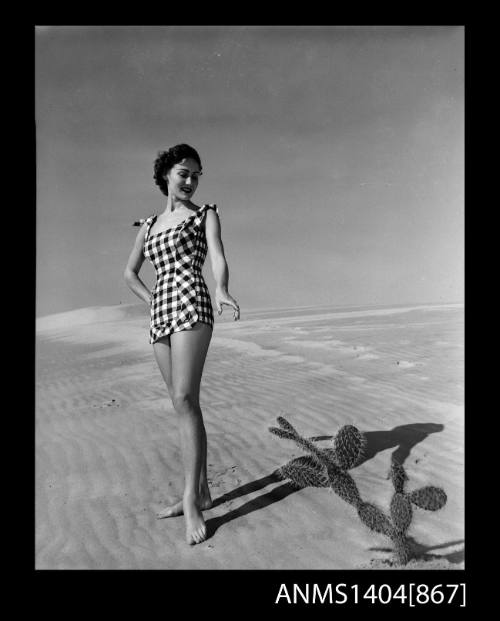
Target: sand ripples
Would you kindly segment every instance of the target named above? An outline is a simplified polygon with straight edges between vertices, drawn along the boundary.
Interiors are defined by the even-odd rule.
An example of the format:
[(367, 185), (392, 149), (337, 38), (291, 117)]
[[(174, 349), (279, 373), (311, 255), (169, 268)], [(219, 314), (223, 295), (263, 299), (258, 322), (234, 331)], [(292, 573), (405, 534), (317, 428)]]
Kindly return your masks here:
[(163, 568), (351, 568), (369, 560), (374, 541), (356, 519), (351, 508), (327, 490), (309, 489), (298, 491), (270, 476), (276, 468), (302, 452), (292, 443), (280, 440), (266, 431), (279, 415), (287, 417), (300, 431), (326, 447), (340, 426), (353, 423), (372, 438), (371, 455), (352, 472), (362, 492), (385, 503), (391, 490), (385, 477), (391, 455), (398, 450), (416, 484), (442, 484), (449, 494), (450, 504), (432, 519), (427, 536), (436, 541), (463, 538), (462, 501), (463, 450), (461, 308), (454, 307), (344, 313), (324, 312), (306, 315), (256, 313), (247, 321), (217, 323), (207, 359), (200, 395), (209, 440), (208, 471), (215, 507), (205, 514), (211, 537), (193, 550), (185, 544), (183, 519), (155, 520), (156, 511), (181, 493), (182, 467), (176, 416), (148, 344), (144, 316), (134, 317), (130, 309), (106, 310), (101, 322), (97, 308), (70, 318), (45, 320), (40, 326), (37, 350), (36, 435), (37, 454), (36, 561), (39, 568), (97, 569)]

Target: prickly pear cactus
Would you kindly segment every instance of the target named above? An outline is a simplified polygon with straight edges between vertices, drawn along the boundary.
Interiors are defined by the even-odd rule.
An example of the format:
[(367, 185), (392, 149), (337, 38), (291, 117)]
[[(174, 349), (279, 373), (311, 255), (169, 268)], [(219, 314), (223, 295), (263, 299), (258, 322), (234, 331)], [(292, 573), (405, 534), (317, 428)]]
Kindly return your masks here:
[(446, 504), (447, 496), (443, 489), (432, 486), (426, 486), (408, 493), (405, 489), (408, 477), (402, 465), (396, 461), (392, 461), (389, 473), (394, 489), (389, 509), (390, 517), (375, 505), (362, 500), (355, 482), (347, 471), (358, 463), (365, 450), (365, 437), (354, 425), (346, 425), (340, 429), (333, 441), (333, 448), (321, 449), (315, 446), (313, 442), (301, 436), (291, 424), (283, 417), (277, 417), (279, 427), (270, 427), (268, 431), (281, 438), (291, 440), (309, 454), (292, 460), (280, 468), (276, 472), (280, 478), (290, 480), (297, 488), (312, 487), (329, 487), (342, 499), (356, 508), (361, 522), (372, 531), (382, 534), (390, 538), (394, 546), (395, 558), (398, 565), (406, 565), (412, 557), (412, 548), (407, 535), (413, 516), (412, 504), (428, 511), (437, 511)]
[(294, 441), (300, 448), (313, 455), (326, 466), (336, 465), (342, 470), (347, 470), (353, 467), (362, 455), (365, 445), (365, 440), (363, 435), (357, 428), (352, 425), (347, 425), (341, 428), (334, 439), (334, 450), (317, 448), (314, 443), (300, 435), (297, 431), (285, 418), (280, 416), (277, 420), (279, 427), (269, 427), (269, 431), (278, 437)]
[(323, 487), (326, 479), (332, 490), (348, 503), (357, 506), (361, 501), (358, 489), (353, 479), (345, 471), (350, 468), (359, 460), (365, 445), (364, 437), (358, 429), (350, 424), (341, 428), (335, 437), (333, 450), (318, 449), (314, 443), (300, 435), (294, 427), (285, 418), (280, 416), (277, 420), (279, 427), (270, 427), (269, 431), (280, 438), (292, 440), (301, 448), (311, 454), (306, 458), (301, 458), (292, 461), (278, 469), (276, 473), (282, 478), (288, 479), (299, 488), (307, 486)]

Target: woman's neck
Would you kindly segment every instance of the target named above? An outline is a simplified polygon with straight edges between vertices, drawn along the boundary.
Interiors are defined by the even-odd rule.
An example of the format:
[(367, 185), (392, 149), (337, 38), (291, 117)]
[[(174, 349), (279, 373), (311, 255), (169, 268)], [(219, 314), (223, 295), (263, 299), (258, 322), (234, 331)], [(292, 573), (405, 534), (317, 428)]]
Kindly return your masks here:
[(176, 211), (181, 211), (184, 209), (189, 209), (190, 201), (182, 201), (174, 199), (169, 195), (167, 199), (166, 213), (172, 213)]

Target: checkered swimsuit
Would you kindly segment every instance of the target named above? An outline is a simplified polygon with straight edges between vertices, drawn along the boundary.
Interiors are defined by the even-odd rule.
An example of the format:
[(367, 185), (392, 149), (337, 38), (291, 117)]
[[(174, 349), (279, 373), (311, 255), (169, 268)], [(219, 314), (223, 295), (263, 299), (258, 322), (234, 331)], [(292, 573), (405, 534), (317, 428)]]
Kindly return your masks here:
[(218, 214), (217, 205), (205, 204), (179, 225), (150, 236), (150, 230), (157, 218), (156, 214), (146, 219), (147, 227), (143, 250), (144, 256), (150, 260), (155, 268), (157, 277), (151, 300), (150, 344), (154, 343), (159, 339), (174, 332), (191, 329), (199, 321), (213, 326), (214, 320), (210, 294), (202, 275), (202, 270), (207, 252), (207, 246), (204, 228), (201, 226), (205, 212), (211, 207)]

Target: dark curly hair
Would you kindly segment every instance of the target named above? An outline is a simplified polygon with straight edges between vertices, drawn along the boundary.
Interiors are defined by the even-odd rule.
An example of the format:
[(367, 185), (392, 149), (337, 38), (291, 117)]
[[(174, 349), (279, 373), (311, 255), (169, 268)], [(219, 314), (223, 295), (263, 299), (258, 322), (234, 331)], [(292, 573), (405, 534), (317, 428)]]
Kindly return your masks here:
[(176, 164), (185, 159), (190, 158), (195, 160), (200, 167), (200, 172), (202, 168), (200, 156), (194, 148), (186, 144), (180, 144), (172, 147), (165, 151), (160, 151), (154, 163), (154, 174), (153, 176), (155, 183), (163, 194), (168, 196), (168, 184), (164, 177), (167, 172)]

